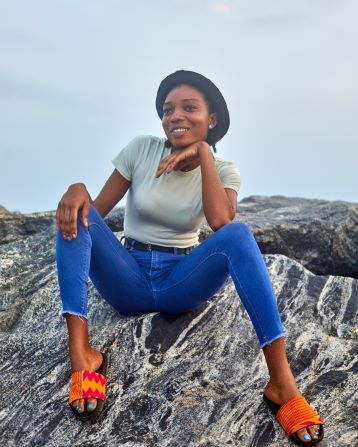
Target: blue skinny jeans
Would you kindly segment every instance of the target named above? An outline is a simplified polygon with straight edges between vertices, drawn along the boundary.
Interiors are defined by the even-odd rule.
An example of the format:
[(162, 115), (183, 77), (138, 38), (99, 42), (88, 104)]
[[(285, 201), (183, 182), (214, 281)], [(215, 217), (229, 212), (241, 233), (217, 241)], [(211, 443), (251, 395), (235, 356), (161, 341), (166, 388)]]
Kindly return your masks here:
[(279, 315), (275, 296), (267, 269), (262, 254), (250, 229), (245, 223), (230, 223), (222, 227), (199, 245), (189, 254), (176, 254), (154, 251), (142, 251), (125, 248), (114, 234), (94, 207), (90, 205), (87, 228), (83, 226), (79, 211), (77, 237), (71, 240), (64, 240), (61, 230), (57, 232), (56, 248), (58, 281), (62, 303), (62, 315), (69, 313), (87, 318), (88, 276), (101, 296), (107, 301), (122, 315), (137, 315), (151, 312), (182, 313), (192, 310), (202, 305), (221, 289), (230, 274), (242, 302), (254, 326), (261, 348), (286, 334)]

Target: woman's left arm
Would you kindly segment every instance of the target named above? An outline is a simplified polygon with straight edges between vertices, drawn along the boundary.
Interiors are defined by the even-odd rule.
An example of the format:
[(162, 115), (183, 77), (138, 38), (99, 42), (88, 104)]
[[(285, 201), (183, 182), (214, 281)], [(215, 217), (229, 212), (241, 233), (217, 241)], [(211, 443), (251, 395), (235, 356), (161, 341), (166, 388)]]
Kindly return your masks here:
[(237, 206), (237, 194), (235, 190), (223, 187), (221, 180), (217, 171), (214, 159), (212, 155), (210, 147), (206, 142), (203, 141), (198, 143), (198, 153), (200, 161), (202, 180), (202, 192), (203, 208), (206, 219), (210, 227), (215, 231), (216, 231), (224, 225), (230, 223), (235, 217)]

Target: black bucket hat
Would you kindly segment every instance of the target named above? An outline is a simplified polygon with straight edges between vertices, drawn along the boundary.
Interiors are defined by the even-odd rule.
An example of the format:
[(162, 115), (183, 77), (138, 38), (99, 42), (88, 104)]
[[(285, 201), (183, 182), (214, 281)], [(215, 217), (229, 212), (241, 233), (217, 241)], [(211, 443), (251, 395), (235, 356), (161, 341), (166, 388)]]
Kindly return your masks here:
[(211, 80), (196, 72), (184, 70), (179, 70), (169, 75), (160, 83), (156, 98), (156, 110), (161, 120), (163, 116), (163, 105), (167, 96), (172, 89), (178, 85), (183, 84), (187, 84), (195, 87), (203, 93), (210, 104), (211, 108), (211, 112), (217, 112), (217, 123), (215, 127), (209, 130), (213, 144), (217, 142), (227, 133), (230, 123), (229, 112), (224, 98), (220, 91)]

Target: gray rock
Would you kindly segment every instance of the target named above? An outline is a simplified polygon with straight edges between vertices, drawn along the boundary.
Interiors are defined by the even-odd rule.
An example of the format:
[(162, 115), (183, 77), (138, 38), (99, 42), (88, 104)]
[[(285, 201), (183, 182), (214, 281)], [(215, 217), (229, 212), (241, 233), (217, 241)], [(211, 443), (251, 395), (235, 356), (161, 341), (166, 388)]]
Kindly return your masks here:
[(9, 213), (9, 212), (6, 208), (1, 205), (0, 206), (0, 216), (4, 215)]
[(0, 215), (0, 245), (15, 241), (32, 234), (36, 234), (48, 230), (55, 225), (55, 211), (50, 211), (48, 212), (41, 212), (28, 214), (16, 213), (5, 213)]
[[(341, 201), (328, 201), (315, 199), (291, 198), (280, 196), (251, 196), (240, 201), (238, 205), (238, 211), (235, 220), (247, 223), (250, 227), (263, 254), (283, 254), (298, 261), (312, 272), (319, 275), (337, 275), (358, 278), (358, 204)], [(201, 237), (205, 238), (213, 231), (207, 226), (203, 226)]]
[[(282, 447), (292, 445), (262, 402), (262, 391), (268, 379), (266, 365), (250, 321), (230, 279), (220, 292), (201, 308), (176, 317), (158, 313), (152, 313), (135, 317), (122, 317), (100, 297), (91, 284), (89, 294), (90, 337), (94, 348), (111, 350), (111, 364), (106, 405), (99, 422), (94, 427), (76, 420), (67, 406), (70, 372), (65, 321), (61, 316), (61, 305), (57, 283), (55, 260), (55, 228), (53, 221), (46, 228), (0, 246), (0, 349), (2, 362), (0, 366), (2, 406), (0, 413), (1, 446), (96, 446), (119, 445), (127, 447), (161, 446), (182, 447), (250, 447)], [(272, 280), (283, 322), (288, 332), (286, 339), (289, 360), (302, 392), (327, 423), (325, 440), (320, 446), (352, 446), (358, 443), (357, 421), (358, 347), (357, 341), (358, 279), (339, 276), (316, 276), (293, 259), (277, 254), (266, 254), (264, 258)]]
[[(319, 275), (337, 275), (358, 278), (358, 205), (353, 203), (341, 201), (328, 201), (315, 199), (293, 198), (282, 196), (251, 196), (241, 200), (238, 204), (238, 212), (234, 220), (247, 223), (251, 229), (263, 254), (283, 254), (298, 261), (312, 272)], [(41, 213), (25, 214), (16, 214), (10, 213), (4, 216), (0, 216), (0, 245), (7, 243), (37, 232), (46, 231), (53, 228), (55, 220), (55, 211)], [(115, 233), (123, 230), (124, 207), (116, 207), (106, 217), (106, 222)], [(212, 232), (211, 228), (204, 224), (201, 229), (200, 240), (206, 239)]]

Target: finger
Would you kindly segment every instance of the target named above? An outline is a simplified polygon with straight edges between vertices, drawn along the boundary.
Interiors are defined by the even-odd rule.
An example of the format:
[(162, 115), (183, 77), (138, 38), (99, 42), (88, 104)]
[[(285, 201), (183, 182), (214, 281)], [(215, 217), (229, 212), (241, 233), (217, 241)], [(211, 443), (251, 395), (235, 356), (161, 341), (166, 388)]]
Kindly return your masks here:
[(58, 206), (56, 212), (56, 226), (57, 230), (60, 230), (61, 229), (60, 220), (60, 214), (61, 206), (59, 201)]
[(166, 171), (170, 161), (168, 160), (163, 161), (162, 159), (162, 162), (160, 164), (156, 174), (156, 177), (158, 177), (164, 173)]
[(180, 162), (174, 167), (174, 169), (175, 171), (180, 170), (187, 167), (188, 164), (184, 161)]
[(168, 156), (164, 158), (163, 158), (160, 163), (158, 169), (158, 170), (161, 169), (165, 168), (170, 162), (170, 161), (172, 158), (172, 156)]
[(181, 154), (171, 154), (170, 158), (167, 161), (166, 165), (166, 169), (165, 169), (167, 172), (171, 172), (179, 162), (181, 162), (183, 158)]
[(57, 218), (59, 223), (59, 227), (61, 231), (65, 231), (65, 209), (62, 204), (61, 206), (60, 204), (60, 208), (58, 210)]
[(77, 226), (78, 208), (76, 207), (71, 207), (70, 218), (70, 223), (69, 221), (70, 227), (70, 236), (75, 237), (77, 236)]
[(172, 172), (173, 169), (175, 165), (175, 161), (174, 161), (172, 162), (171, 162), (168, 164), (166, 169), (165, 171), (168, 175), (171, 171)]
[(89, 211), (90, 203), (88, 200), (83, 206), (82, 211), (82, 220), (83, 226), (87, 228), (88, 226), (88, 215)]
[(183, 154), (181, 153), (173, 153), (167, 156), (168, 157), (163, 158), (159, 165), (158, 171), (157, 172), (156, 177), (158, 177), (164, 173), (165, 172), (170, 173), (175, 168), (176, 164), (182, 160), (183, 160)]
[(66, 207), (63, 211), (63, 229), (64, 235), (69, 236), (70, 232), (70, 217), (71, 209), (70, 207)]

